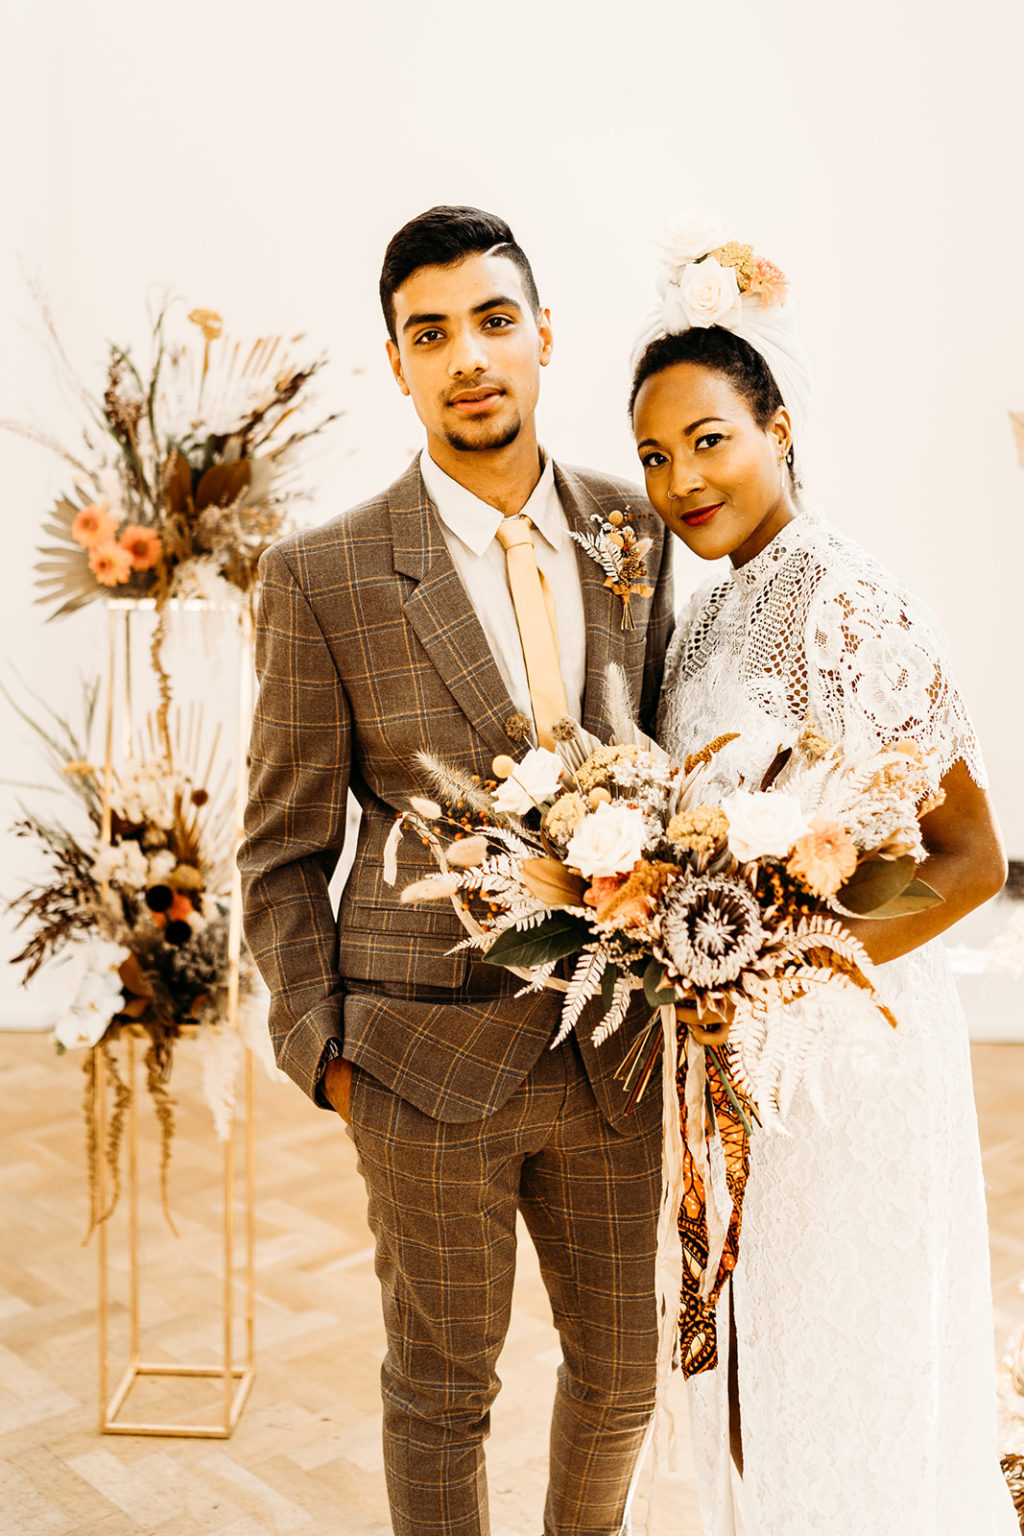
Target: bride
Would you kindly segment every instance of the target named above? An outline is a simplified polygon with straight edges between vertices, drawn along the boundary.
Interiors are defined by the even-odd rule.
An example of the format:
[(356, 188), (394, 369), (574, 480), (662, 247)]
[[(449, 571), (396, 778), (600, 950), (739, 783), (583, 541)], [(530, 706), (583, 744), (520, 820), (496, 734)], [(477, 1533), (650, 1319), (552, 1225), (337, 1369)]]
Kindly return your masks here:
[(938, 933), (1001, 889), (1006, 867), (977, 744), (939, 635), (922, 603), (865, 551), (800, 503), (795, 465), (811, 389), (808, 364), (794, 329), (784, 276), (752, 251), (693, 218), (672, 232), (662, 284), (663, 306), (639, 345), (630, 408), (649, 499), (669, 529), (703, 560), (729, 559), (729, 568), (697, 593), (677, 630), (665, 671), (659, 737), (676, 756), (729, 731), (740, 735), (714, 759), (716, 790), (757, 786), (781, 747), (792, 746), (808, 724), (855, 758), (907, 737), (937, 754), (946, 800), (923, 821), (929, 856), (921, 874), (945, 901), (914, 916), (848, 923), (881, 970), (877, 981), (899, 1022), (876, 1063), (832, 1050), (820, 1110), (797, 1091), (783, 1133), (754, 1130), (736, 1270), (719, 1303), (717, 1365), (691, 1377), (690, 1399), (704, 1527), (709, 1536), (727, 1536), (736, 1529), (728, 1446), (742, 1474), (742, 1517), (747, 1536), (1014, 1536), (1018, 1526), (996, 1451), (993, 1340), (985, 1208), (966, 1027)]

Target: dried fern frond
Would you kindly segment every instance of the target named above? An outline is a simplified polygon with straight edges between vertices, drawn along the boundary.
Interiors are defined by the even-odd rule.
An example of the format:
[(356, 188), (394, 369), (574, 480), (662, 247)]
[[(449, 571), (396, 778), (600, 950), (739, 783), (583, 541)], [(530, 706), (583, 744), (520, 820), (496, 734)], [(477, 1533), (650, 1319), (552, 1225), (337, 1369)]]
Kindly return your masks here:
[(552, 1048), (562, 1043), (579, 1019), (589, 1001), (600, 992), (603, 974), (609, 963), (608, 951), (602, 946), (586, 947), (580, 955), (568, 988), (562, 1014), (560, 1027), (552, 1041)]

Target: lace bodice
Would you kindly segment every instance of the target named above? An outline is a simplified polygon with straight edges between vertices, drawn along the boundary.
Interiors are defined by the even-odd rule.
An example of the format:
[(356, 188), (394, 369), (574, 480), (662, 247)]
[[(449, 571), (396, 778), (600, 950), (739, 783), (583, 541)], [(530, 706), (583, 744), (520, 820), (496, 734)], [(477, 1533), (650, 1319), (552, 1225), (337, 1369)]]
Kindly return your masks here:
[[(792, 745), (808, 717), (831, 740), (855, 757), (909, 736), (936, 753), (940, 774), (961, 757), (978, 783), (985, 779), (974, 729), (954, 683), (944, 640), (930, 610), (868, 554), (813, 512), (795, 518), (755, 558), (694, 595), (681, 619), (667, 660), (659, 734), (665, 745), (698, 749), (712, 726), (739, 732), (741, 737), (715, 759), (716, 780), (722, 789), (743, 777), (753, 789), (780, 746)], [(722, 698), (728, 699), (731, 723), (723, 724)]]

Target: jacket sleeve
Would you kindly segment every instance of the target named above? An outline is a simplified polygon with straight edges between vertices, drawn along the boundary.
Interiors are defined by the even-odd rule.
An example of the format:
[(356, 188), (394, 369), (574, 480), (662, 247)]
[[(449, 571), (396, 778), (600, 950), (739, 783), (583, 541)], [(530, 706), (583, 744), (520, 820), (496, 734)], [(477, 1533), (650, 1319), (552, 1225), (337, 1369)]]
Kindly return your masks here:
[(654, 546), (660, 550), (660, 563), (657, 570), (648, 565), (654, 592), (648, 621), (641, 709), (641, 720), (646, 731), (653, 736), (661, 690), (666, 651), (673, 632), (675, 620), (673, 567), (674, 537), (665, 531), (659, 545)]
[(245, 938), (270, 991), (270, 1032), (279, 1066), (321, 1107), (329, 1107), (316, 1091), (322, 1062), (337, 1052), (342, 1038), (343, 985), (337, 969), (337, 931), (328, 888), (344, 844), (351, 755), (351, 720), (348, 702), (332, 656), (312, 610), (281, 551), (273, 546), (262, 556), (260, 601), (256, 629), (256, 664), (259, 686), (250, 746), (250, 776), (244, 840), (239, 851)]

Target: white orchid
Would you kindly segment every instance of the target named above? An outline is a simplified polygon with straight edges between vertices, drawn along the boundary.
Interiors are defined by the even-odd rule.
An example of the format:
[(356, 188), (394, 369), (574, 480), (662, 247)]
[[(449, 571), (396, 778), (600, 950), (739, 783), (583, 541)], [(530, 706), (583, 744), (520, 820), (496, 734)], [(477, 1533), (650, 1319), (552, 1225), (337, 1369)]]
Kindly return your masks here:
[(132, 953), (128, 948), (114, 942), (98, 938), (90, 938), (73, 945), (65, 964), (71, 972), (67, 992), (70, 1000), (57, 1019), (54, 1032), (56, 1041), (67, 1049), (93, 1046), (101, 1039), (114, 1015), (124, 1003), (119, 968)]

